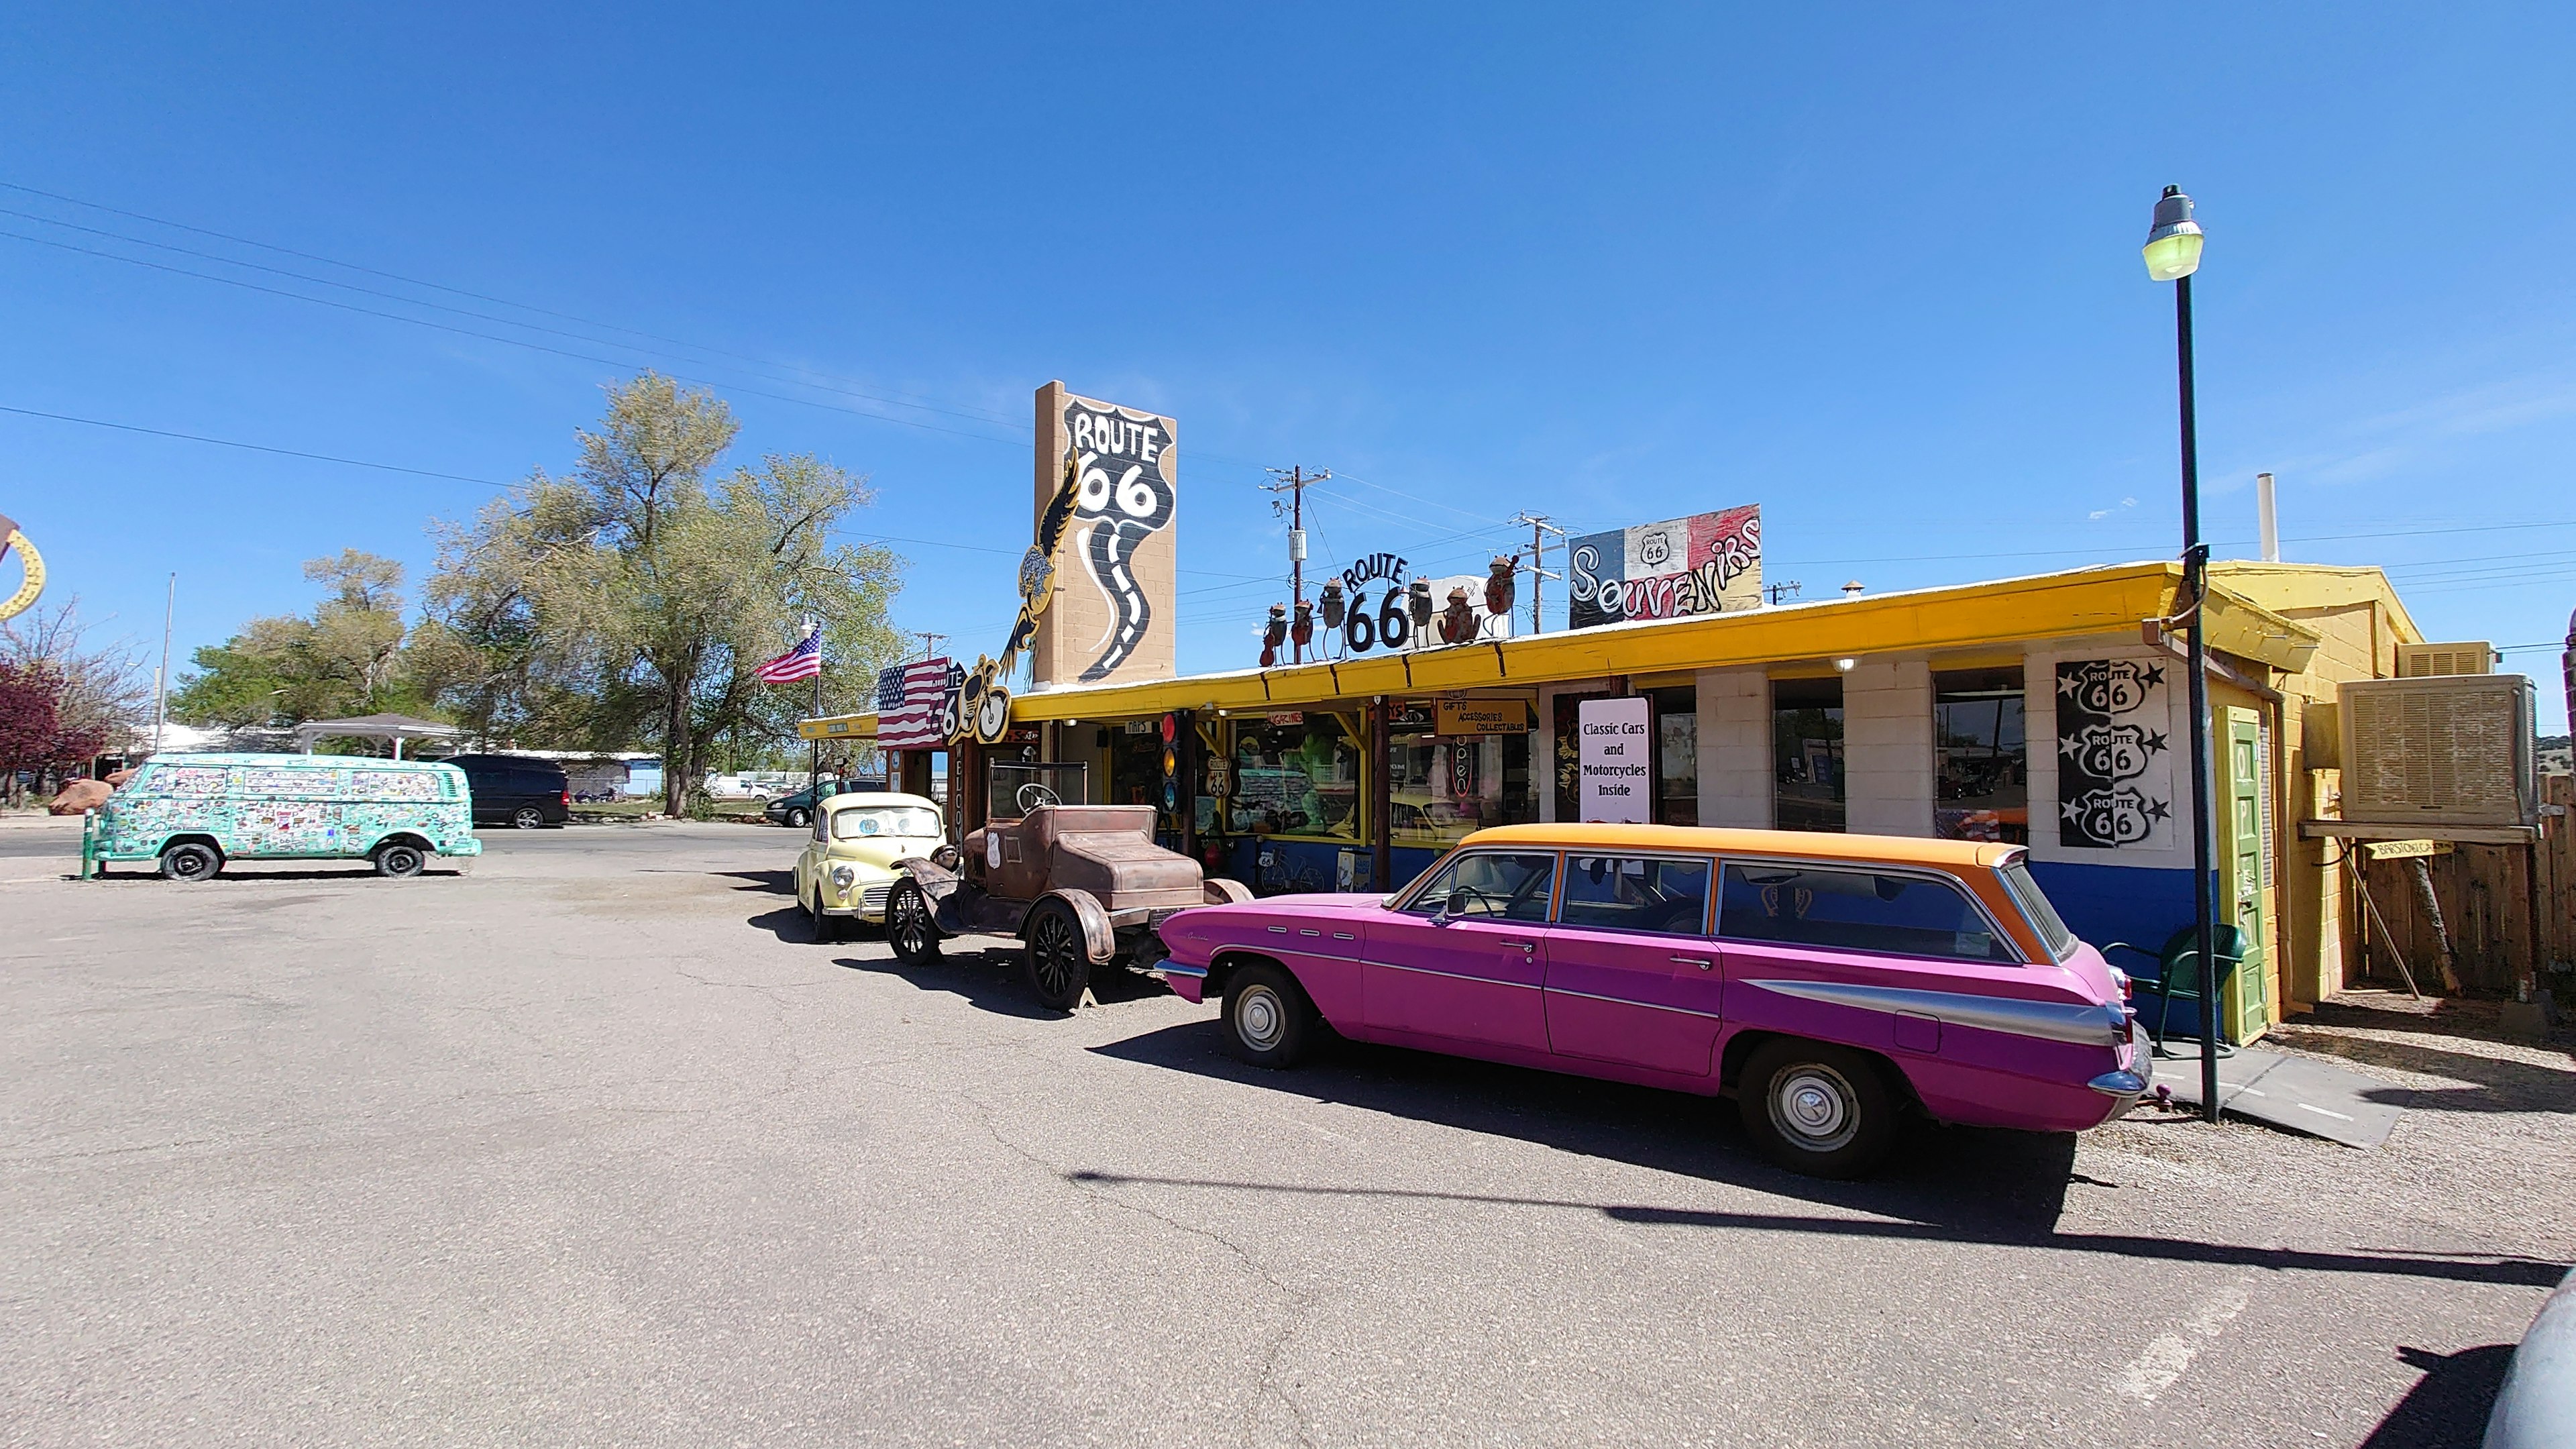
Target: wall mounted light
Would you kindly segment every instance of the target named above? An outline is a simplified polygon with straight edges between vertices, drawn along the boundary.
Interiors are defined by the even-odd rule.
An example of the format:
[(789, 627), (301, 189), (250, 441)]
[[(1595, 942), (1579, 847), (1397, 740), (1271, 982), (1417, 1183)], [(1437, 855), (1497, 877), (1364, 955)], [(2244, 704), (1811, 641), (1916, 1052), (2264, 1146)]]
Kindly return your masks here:
[(1856, 667), (1857, 659), (1848, 657), (1834, 659), (1834, 666), (1838, 672), (1849, 673)]

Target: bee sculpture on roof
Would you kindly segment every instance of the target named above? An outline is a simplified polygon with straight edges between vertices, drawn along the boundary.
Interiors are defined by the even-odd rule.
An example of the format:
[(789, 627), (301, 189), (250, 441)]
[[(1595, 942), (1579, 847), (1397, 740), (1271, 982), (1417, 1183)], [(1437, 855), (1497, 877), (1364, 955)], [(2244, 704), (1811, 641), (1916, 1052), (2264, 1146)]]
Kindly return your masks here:
[(19, 587), (4, 600), (0, 600), (0, 622), (12, 618), (30, 608), (42, 593), (46, 579), (42, 557), (31, 541), (10, 518), (0, 514), (0, 562), (4, 562), (13, 550), (19, 555), (23, 577)]

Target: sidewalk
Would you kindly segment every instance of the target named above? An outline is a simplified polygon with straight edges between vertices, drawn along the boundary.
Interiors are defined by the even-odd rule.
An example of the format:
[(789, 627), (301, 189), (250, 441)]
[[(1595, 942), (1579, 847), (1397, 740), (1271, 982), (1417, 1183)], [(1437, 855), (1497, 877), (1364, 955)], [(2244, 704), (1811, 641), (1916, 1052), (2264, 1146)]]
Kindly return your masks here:
[(0, 812), (0, 829), (53, 827), (64, 829), (76, 834), (80, 828), (82, 817), (77, 815), (56, 817), (38, 810)]

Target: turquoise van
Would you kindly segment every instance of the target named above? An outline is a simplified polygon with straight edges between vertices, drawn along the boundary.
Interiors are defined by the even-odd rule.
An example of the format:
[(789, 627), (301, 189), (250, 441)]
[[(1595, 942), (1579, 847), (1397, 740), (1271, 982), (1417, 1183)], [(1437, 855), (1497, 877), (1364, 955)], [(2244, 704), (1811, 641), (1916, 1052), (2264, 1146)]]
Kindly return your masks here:
[(83, 876), (114, 862), (156, 862), (161, 875), (174, 880), (207, 880), (231, 860), (370, 859), (381, 876), (418, 875), (431, 854), (465, 858), (481, 854), (482, 844), (472, 831), (470, 791), (462, 769), (442, 763), (294, 754), (235, 753), (154, 756), (84, 824)]

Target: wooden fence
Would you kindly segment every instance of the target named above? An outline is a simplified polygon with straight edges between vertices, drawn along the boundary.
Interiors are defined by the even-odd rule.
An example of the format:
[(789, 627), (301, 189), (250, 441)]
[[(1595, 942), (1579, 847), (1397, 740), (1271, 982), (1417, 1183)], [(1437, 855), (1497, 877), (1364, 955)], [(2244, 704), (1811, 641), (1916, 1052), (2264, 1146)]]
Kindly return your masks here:
[[(2531, 970), (2533, 931), (2539, 930), (2544, 963), (2576, 963), (2576, 815), (2546, 816), (2537, 857), (2537, 911), (2530, 887), (2525, 848), (2463, 844), (2426, 862), (2460, 982), (2470, 992), (2510, 994)], [(2425, 993), (2440, 994), (2439, 945), (2431, 914), (2423, 904), (2414, 860), (2361, 861), (2362, 849), (2357, 843), (2355, 863), (2362, 867), (2371, 900)], [(2355, 911), (2366, 938), (2362, 973), (2376, 985), (2396, 985), (2400, 979), (2380, 932)], [(2565, 808), (2576, 800), (2576, 777), (2552, 775), (2543, 778), (2543, 800)], [(2544, 966), (2540, 986), (2556, 986), (2564, 996), (2570, 983)]]

